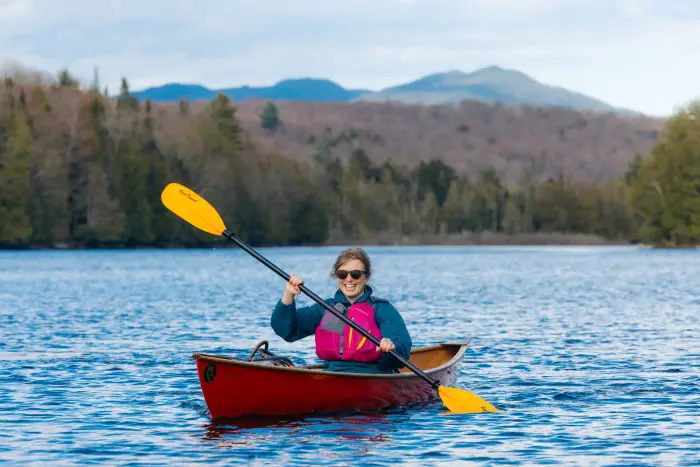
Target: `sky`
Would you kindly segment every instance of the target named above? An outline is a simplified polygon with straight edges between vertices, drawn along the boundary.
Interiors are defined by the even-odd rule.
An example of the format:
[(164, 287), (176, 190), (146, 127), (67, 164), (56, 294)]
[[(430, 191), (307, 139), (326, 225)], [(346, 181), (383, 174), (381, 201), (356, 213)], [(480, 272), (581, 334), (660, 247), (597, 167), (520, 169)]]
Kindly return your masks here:
[(6, 71), (18, 65), (53, 73), (65, 67), (88, 84), (97, 66), (101, 84), (116, 92), (122, 77), (126, 77), (132, 90), (174, 82), (197, 83), (212, 88), (271, 85), (285, 78), (313, 77), (330, 79), (347, 88), (379, 89), (408, 82), (429, 74), (452, 70), (472, 71), (491, 65), (522, 71), (538, 81), (580, 92), (619, 107), (634, 109), (653, 116), (668, 116), (700, 95), (700, 4), (696, 0), (201, 0), (0, 0), (0, 63)]

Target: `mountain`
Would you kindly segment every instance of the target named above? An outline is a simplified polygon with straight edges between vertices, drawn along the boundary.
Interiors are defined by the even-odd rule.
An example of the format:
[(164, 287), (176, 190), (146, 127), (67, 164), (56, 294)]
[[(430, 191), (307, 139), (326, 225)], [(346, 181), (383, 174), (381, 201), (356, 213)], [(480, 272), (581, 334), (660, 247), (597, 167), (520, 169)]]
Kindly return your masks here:
[(588, 110), (626, 114), (640, 114), (632, 110), (616, 108), (606, 103), (588, 96), (559, 87), (544, 84), (519, 71), (506, 69), (496, 66), (491, 66), (468, 73), (456, 70), (430, 75), (409, 83), (387, 88), (377, 92), (371, 92), (358, 96), (355, 100), (380, 102), (381, 101), (394, 101), (408, 103), (435, 104), (455, 104), (462, 100), (475, 100), (488, 103), (499, 102), (508, 105), (526, 105), (568, 108), (578, 110)]
[(386, 88), (379, 91), (346, 89), (335, 82), (325, 79), (304, 78), (283, 80), (270, 87), (252, 87), (248, 86), (219, 89), (211, 89), (195, 84), (172, 83), (132, 93), (141, 100), (149, 99), (160, 102), (176, 101), (180, 99), (199, 100), (209, 100), (222, 91), (235, 101), (254, 99), (285, 101), (333, 102), (367, 101), (372, 102), (382, 102), (391, 101), (418, 104), (455, 104), (463, 100), (472, 100), (488, 103), (501, 103), (507, 105), (528, 105), (544, 107), (559, 107), (577, 110), (588, 110), (634, 116), (642, 114), (633, 110), (617, 108), (597, 99), (561, 87), (544, 84), (519, 71), (502, 68), (498, 66), (491, 66), (468, 73), (456, 70), (429, 75), (408, 83)]
[(347, 102), (360, 95), (372, 92), (367, 90), (352, 90), (346, 89), (334, 82), (324, 79), (302, 78), (283, 80), (269, 87), (253, 87), (247, 86), (218, 89), (211, 89), (195, 84), (172, 83), (131, 93), (140, 100), (150, 99), (155, 102), (163, 102), (176, 101), (180, 99), (197, 100), (209, 100), (214, 97), (221, 91), (234, 100), (239, 101), (250, 99), (261, 99), (276, 100), (328, 102), (336, 101)]

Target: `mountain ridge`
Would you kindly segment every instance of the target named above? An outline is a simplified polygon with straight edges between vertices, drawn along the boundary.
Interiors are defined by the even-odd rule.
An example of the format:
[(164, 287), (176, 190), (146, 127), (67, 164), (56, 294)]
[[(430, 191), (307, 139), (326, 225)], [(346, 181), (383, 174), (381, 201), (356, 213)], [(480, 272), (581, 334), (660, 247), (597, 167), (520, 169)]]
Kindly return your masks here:
[(456, 69), (425, 75), (413, 81), (399, 84), (378, 90), (348, 89), (329, 79), (311, 77), (284, 79), (270, 86), (246, 86), (212, 89), (193, 83), (170, 83), (133, 92), (134, 96), (142, 100), (148, 99), (159, 102), (170, 102), (182, 99), (195, 100), (209, 100), (221, 91), (235, 101), (243, 101), (249, 99), (262, 99), (278, 101), (345, 102), (397, 102), (430, 105), (454, 105), (463, 100), (473, 100), (488, 103), (501, 103), (507, 105), (527, 105), (543, 107), (556, 107), (626, 115), (643, 115), (639, 111), (616, 107), (601, 100), (563, 87), (543, 83), (521, 71), (492, 65), (469, 73)]
[(238, 101), (250, 99), (291, 100), (306, 100), (318, 102), (348, 101), (359, 95), (372, 91), (361, 89), (357, 90), (347, 89), (330, 80), (315, 78), (296, 78), (282, 80), (271, 86), (245, 86), (214, 89), (208, 88), (200, 84), (192, 83), (170, 83), (130, 93), (141, 100), (149, 99), (155, 102), (169, 102), (181, 99), (200, 100), (209, 100), (221, 92)]

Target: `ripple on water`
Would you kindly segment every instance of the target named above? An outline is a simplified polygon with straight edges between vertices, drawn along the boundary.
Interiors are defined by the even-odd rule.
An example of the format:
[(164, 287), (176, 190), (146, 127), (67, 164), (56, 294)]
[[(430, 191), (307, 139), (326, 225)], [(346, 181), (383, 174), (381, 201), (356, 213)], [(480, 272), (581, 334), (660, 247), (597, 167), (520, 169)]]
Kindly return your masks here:
[[(692, 465), (700, 451), (700, 354), (696, 348), (700, 338), (700, 259), (693, 253), (637, 250), (632, 248), (386, 248), (369, 248), (374, 261), (376, 290), (396, 303), (410, 328), (416, 347), (454, 339), (472, 338), (457, 386), (477, 393), (503, 410), (494, 414), (448, 414), (440, 403), (379, 413), (289, 419), (213, 422), (201, 394), (191, 353), (202, 352), (246, 357), (259, 340), (268, 339), (272, 349), (298, 363), (315, 361), (311, 340), (287, 344), (269, 330), (269, 314), (283, 287), (277, 276), (238, 250), (79, 252), (0, 252), (0, 318), (3, 322), (0, 343), (0, 457), (14, 463), (130, 463), (165, 464), (214, 463), (344, 465), (361, 461), (371, 464), (451, 465), (460, 460), (486, 464), (645, 465)], [(281, 248), (262, 252), (283, 269), (302, 275), (311, 289), (324, 296), (332, 294), (334, 285), (326, 273), (339, 248)]]

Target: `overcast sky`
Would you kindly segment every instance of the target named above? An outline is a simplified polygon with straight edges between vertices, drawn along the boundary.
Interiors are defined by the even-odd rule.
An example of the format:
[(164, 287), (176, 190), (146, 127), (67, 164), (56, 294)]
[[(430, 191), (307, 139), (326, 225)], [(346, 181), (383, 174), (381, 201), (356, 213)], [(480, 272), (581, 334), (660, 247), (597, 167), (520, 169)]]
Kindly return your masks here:
[(88, 82), (96, 65), (103, 83), (115, 91), (122, 75), (127, 77), (133, 90), (174, 81), (217, 87), (270, 85), (287, 77), (324, 77), (350, 88), (378, 89), (414, 80), (427, 74), (455, 69), (471, 71), (491, 64), (523, 71), (537, 80), (584, 93), (617, 106), (631, 108), (654, 115), (666, 115), (700, 95), (700, 2), (695, 0), (169, 0), (0, 0), (0, 62), (14, 61), (52, 73), (64, 66)]

